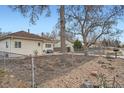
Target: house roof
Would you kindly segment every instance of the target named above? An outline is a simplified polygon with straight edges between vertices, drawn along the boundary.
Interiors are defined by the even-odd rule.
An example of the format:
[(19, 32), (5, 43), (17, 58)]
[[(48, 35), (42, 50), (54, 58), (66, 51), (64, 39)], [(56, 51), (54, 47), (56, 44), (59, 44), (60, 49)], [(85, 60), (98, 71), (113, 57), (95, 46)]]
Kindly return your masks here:
[(49, 42), (47, 41), (51, 42), (52, 40), (48, 38), (45, 38), (35, 34), (28, 32), (23, 31), (19, 31), (14, 33), (8, 34), (8, 35), (1, 38), (1, 40), (8, 38), (12, 38), (21, 39), (33, 40), (37, 40), (45, 42)]
[(41, 39), (41, 37), (35, 34), (29, 33), (31, 32), (20, 31), (18, 32), (12, 33), (7, 36), (11, 36), (22, 37), (30, 38)]

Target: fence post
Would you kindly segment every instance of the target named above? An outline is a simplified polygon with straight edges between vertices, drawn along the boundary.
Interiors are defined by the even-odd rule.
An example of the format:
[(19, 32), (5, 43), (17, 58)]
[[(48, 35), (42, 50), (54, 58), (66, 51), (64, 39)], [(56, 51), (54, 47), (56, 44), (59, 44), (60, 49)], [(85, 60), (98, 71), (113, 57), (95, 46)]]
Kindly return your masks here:
[(34, 57), (31, 57), (32, 65), (32, 85), (33, 89), (35, 87), (35, 83), (34, 70)]
[(4, 69), (6, 72), (6, 65), (5, 54), (3, 57)]

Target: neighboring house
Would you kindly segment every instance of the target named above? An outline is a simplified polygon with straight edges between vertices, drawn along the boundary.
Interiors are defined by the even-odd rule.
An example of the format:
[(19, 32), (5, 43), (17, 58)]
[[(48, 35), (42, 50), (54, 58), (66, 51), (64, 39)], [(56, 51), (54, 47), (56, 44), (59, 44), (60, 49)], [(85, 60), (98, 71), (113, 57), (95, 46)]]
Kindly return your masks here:
[[(67, 39), (65, 43), (66, 47), (66, 51), (69, 52), (74, 52), (74, 50), (73, 45), (74, 45), (72, 41), (68, 40)], [(54, 51), (56, 52), (60, 52), (61, 50), (61, 41), (60, 40), (56, 40), (54, 44)]]
[(120, 49), (120, 52), (121, 50), (123, 57), (124, 55), (124, 48)]
[(96, 41), (94, 45), (93, 43), (90, 47), (90, 48), (94, 48), (103, 47), (102, 41), (97, 41), (97, 43)]
[(4, 52), (13, 53), (24, 55), (34, 55), (36, 53), (39, 55), (43, 54), (43, 51), (52, 50), (53, 52), (53, 43), (50, 39), (41, 37), (41, 36), (35, 34), (29, 33), (31, 32), (20, 31), (18, 32), (16, 32), (8, 35), (1, 38), (0, 39), (0, 51)]

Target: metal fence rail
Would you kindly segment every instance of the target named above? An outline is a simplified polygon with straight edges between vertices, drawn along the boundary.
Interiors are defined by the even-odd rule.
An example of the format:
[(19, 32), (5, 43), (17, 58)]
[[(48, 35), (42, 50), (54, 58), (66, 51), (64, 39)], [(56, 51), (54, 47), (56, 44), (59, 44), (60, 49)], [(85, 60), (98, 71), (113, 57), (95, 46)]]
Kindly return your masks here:
[(20, 54), (8, 52), (0, 51), (0, 59), (3, 59), (4, 56), (6, 59), (19, 59), (17, 58), (22, 59), (28, 56)]

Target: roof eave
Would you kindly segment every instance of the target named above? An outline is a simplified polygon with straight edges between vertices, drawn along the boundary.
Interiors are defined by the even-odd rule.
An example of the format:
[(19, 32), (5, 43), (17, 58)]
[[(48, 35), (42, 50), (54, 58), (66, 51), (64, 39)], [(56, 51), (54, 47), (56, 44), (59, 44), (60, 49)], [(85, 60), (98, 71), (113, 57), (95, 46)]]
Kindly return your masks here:
[(5, 36), (1, 38), (0, 41), (10, 38), (13, 39), (17, 39), (30, 40), (37, 41), (41, 41), (45, 43), (52, 43), (52, 41), (40, 39), (32, 38), (21, 37), (13, 36)]

